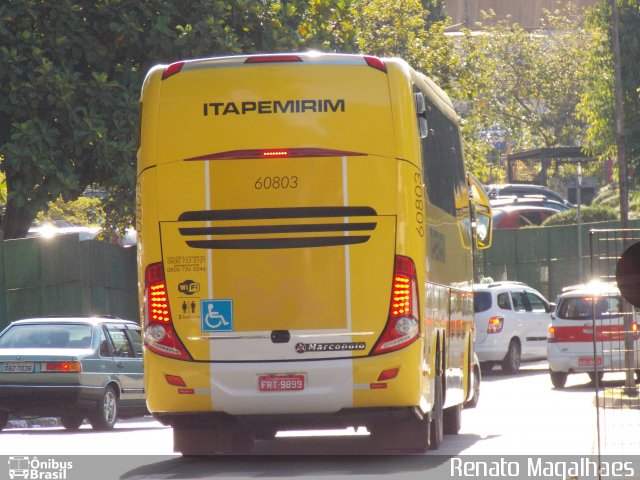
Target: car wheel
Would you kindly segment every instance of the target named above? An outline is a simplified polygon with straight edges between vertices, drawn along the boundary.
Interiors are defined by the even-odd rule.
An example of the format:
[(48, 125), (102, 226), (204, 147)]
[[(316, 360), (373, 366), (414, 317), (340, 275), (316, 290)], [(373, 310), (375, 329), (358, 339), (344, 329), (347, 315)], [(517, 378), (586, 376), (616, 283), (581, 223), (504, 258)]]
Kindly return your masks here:
[(494, 363), (495, 362), (484, 362), (480, 363), (480, 366), (482, 373), (488, 373), (493, 369)]
[(502, 362), (502, 367), (505, 372), (512, 374), (518, 372), (520, 365), (521, 355), (519, 342), (513, 338), (509, 344), (508, 350), (506, 355)]
[(602, 381), (604, 372), (599, 371), (601, 372), (588, 372), (589, 377), (592, 384), (596, 384), (596, 380), (599, 385)]
[(430, 430), (430, 450), (437, 450), (440, 446), (442, 444), (444, 432), (444, 422), (442, 382), (442, 377), (437, 374), (435, 381), (434, 404), (432, 410)]
[(9, 418), (9, 414), (5, 412), (0, 412), (0, 430), (2, 430), (7, 426)]
[(84, 418), (80, 416), (72, 414), (67, 415), (60, 416), (61, 423), (64, 428), (68, 430), (78, 430), (82, 424), (84, 420)]
[(94, 411), (90, 416), (89, 420), (93, 428), (97, 430), (109, 430), (113, 428), (118, 418), (118, 399), (114, 389), (112, 386), (107, 386), (104, 391), (103, 394)]
[(568, 375), (566, 372), (559, 372), (549, 371), (550, 375), (551, 381), (554, 387), (557, 388), (564, 388)]

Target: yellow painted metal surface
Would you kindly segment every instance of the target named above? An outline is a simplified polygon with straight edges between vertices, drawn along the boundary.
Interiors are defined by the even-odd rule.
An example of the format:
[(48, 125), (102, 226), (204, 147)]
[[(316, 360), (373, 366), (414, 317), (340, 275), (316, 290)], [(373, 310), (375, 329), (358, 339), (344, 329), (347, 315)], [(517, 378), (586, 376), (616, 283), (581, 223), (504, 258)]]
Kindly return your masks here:
[[(427, 412), (432, 403), (437, 349), (446, 351), (453, 389), (465, 390), (469, 359), (468, 340), (472, 321), (462, 303), (462, 289), (472, 281), (470, 250), (461, 244), (466, 192), (458, 192), (462, 214), (456, 218), (432, 206), (426, 197), (413, 93), (416, 75), (403, 61), (386, 60), (387, 73), (365, 65), (339, 64), (225, 66), (214, 63), (186, 67), (174, 76), (161, 80), (162, 68), (152, 70), (145, 81), (142, 96), (142, 137), (138, 160), (137, 223), (141, 306), (144, 299), (144, 272), (149, 263), (163, 262), (176, 334), (197, 363), (172, 360), (147, 351), (145, 361), (148, 401), (151, 412), (211, 411), (217, 403), (211, 392), (217, 361), (234, 362), (352, 358), (352, 403), (346, 407), (419, 406)], [(404, 349), (374, 357), (370, 354), (387, 321), (395, 254), (412, 258), (417, 269), (420, 338)], [(268, 338), (271, 331), (289, 331), (293, 335), (327, 335), (320, 342), (363, 343), (367, 347), (325, 356), (294, 351), (295, 342), (275, 344)], [(233, 302), (233, 332), (213, 333), (203, 326), (205, 304), (216, 299)], [(256, 158), (255, 151), (300, 149), (311, 153), (283, 158)], [(164, 375), (180, 375), (195, 393), (185, 392), (167, 382)], [(380, 372), (398, 367), (398, 377), (374, 387)], [(256, 336), (251, 342), (241, 339), (210, 340), (212, 336)], [(431, 92), (440, 108), (451, 109), (439, 92)], [(299, 246), (320, 236), (331, 245)], [(219, 242), (216, 247), (193, 247), (190, 242)], [(318, 155), (316, 148), (339, 153)], [(284, 248), (277, 243), (296, 244), (295, 248)], [(333, 210), (327, 214), (317, 214), (319, 208)], [(421, 80), (421, 87), (428, 90), (430, 84)]]

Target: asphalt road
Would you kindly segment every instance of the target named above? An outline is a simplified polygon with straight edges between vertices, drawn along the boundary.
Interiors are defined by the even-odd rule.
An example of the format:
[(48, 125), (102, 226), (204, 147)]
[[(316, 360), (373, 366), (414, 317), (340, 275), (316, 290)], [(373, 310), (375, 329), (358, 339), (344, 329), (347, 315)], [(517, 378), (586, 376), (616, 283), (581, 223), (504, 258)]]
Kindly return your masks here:
[(517, 375), (506, 375), (498, 368), (483, 377), (478, 408), (463, 410), (462, 429), (458, 435), (447, 435), (442, 448), (436, 452), (410, 456), (362, 455), (367, 438), (364, 430), (342, 432), (338, 435), (321, 436), (319, 432), (301, 432), (269, 442), (258, 442), (253, 456), (181, 457), (172, 451), (172, 430), (155, 422), (151, 417), (120, 421), (112, 432), (95, 432), (86, 424), (75, 434), (60, 428), (9, 429), (0, 434), (0, 453), (12, 456), (22, 455), (41, 458), (72, 458), (78, 467), (67, 476), (67, 480), (85, 478), (71, 475), (92, 468), (92, 478), (152, 479), (247, 478), (282, 478), (302, 476), (306, 478), (336, 478), (383, 475), (387, 478), (449, 478), (450, 463), (453, 457), (471, 458), (488, 455), (590, 455), (597, 452), (596, 411), (593, 405), (594, 390), (586, 374), (570, 376), (565, 389), (556, 391), (551, 385), (545, 361), (525, 365)]

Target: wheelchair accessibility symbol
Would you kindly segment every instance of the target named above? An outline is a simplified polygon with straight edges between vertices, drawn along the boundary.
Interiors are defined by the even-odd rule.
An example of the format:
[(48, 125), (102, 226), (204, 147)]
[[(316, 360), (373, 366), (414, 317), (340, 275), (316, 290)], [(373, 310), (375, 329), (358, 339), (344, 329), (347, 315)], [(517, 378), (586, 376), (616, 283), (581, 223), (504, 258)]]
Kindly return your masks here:
[(232, 300), (228, 299), (224, 299), (222, 300), (201, 300), (201, 330), (204, 332), (218, 332), (233, 331), (233, 307)]

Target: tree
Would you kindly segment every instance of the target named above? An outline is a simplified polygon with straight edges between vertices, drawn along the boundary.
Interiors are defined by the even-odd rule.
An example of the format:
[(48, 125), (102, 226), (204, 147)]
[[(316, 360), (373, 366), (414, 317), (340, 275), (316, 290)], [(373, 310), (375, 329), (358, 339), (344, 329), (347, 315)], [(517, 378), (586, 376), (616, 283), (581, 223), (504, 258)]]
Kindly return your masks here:
[[(476, 69), (476, 64), (471, 61), (463, 62), (453, 39), (445, 35), (447, 22), (444, 18), (443, 2), (438, 0), (430, 1), (422, 0), (363, 0), (358, 3), (356, 18), (360, 51), (379, 56), (397, 56), (404, 59), (415, 69), (426, 74), (432, 79), (455, 100), (464, 97), (460, 91), (460, 77), (468, 78), (474, 74), (470, 69)], [(487, 170), (485, 156), (487, 147), (479, 142), (472, 123), (462, 120), (462, 134), (464, 139), (466, 162), (468, 169), (481, 179), (485, 178)]]
[(61, 197), (66, 200), (74, 200), (90, 185), (104, 186), (109, 192), (105, 205), (108, 227), (120, 227), (129, 222), (133, 214), (139, 92), (145, 73), (151, 65), (183, 58), (245, 52), (278, 51), (312, 48), (328, 50), (354, 51), (355, 35), (352, 29), (350, 0), (283, 1), (267, 0), (232, 0), (223, 2), (212, 0), (149, 0), (144, 2), (59, 0), (55, 2), (40, 0), (9, 0), (0, 4), (0, 85), (4, 94), (0, 97), (0, 170), (6, 175), (7, 201), (2, 221), (5, 238), (23, 237), (37, 213), (46, 209), (48, 202)]
[[(615, 127), (613, 59), (611, 44), (611, 13), (609, 1), (604, 1), (592, 10), (587, 18), (587, 26), (592, 33), (593, 43), (589, 49), (585, 64), (588, 80), (585, 92), (579, 106), (579, 114), (588, 124), (585, 147), (588, 153), (604, 160), (615, 158), (617, 154)], [(618, 0), (623, 100), (626, 149), (630, 180), (640, 186), (640, 35), (640, 6), (636, 0)]]
[(579, 102), (584, 79), (580, 76), (589, 37), (579, 23), (571, 18), (578, 18), (577, 12), (573, 11), (548, 14), (546, 23), (541, 31), (530, 33), (518, 25), (503, 21), (485, 29), (479, 36), (466, 31), (461, 46), (461, 55), (465, 62), (473, 64), (476, 68), (466, 70), (473, 75), (460, 78), (460, 92), (468, 103), (469, 115), (481, 129), (486, 129), (498, 125), (506, 130), (506, 137), (511, 140), (514, 149), (520, 150), (529, 148), (579, 145), (584, 125), (576, 116), (576, 106)]

